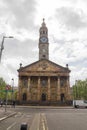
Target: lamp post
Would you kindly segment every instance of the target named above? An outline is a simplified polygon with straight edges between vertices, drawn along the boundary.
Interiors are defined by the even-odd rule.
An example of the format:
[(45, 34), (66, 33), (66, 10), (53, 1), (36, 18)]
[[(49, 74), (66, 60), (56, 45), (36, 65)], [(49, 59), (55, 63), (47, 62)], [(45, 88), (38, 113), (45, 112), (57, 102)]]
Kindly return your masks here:
[(6, 37), (8, 36), (3, 36), (0, 49), (0, 61), (1, 63), (2, 52), (4, 48), (4, 42), (5, 38), (13, 38), (13, 36), (10, 36)]
[(14, 79), (12, 77), (12, 102), (13, 104), (14, 96), (14, 87), (13, 89), (14, 85)]
[(6, 91), (5, 89), (6, 93), (5, 102), (5, 113), (7, 110), (7, 97), (8, 93), (7, 84), (6, 86)]
[(75, 84), (76, 92), (76, 99), (78, 99), (78, 93), (77, 84), (77, 80), (75, 80)]

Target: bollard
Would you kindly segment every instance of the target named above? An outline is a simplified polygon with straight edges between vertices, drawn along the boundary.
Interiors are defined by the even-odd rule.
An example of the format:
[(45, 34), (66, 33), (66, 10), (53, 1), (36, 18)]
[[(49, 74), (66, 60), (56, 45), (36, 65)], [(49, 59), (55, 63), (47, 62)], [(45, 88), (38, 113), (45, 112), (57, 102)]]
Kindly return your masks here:
[(27, 130), (27, 123), (22, 123), (21, 125), (21, 129), (19, 130)]

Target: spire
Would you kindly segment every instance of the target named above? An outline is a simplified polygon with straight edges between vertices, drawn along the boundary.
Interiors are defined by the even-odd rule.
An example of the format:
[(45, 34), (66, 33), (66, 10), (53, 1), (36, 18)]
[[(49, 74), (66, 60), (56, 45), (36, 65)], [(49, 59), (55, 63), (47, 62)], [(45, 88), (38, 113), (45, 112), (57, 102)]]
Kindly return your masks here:
[(40, 34), (40, 38), (41, 37), (43, 36), (48, 37), (48, 30), (45, 23), (45, 18), (43, 18), (42, 21), (43, 21), (41, 26), (39, 30)]
[(45, 18), (43, 18), (43, 20), (42, 27), (46, 27), (45, 20)]

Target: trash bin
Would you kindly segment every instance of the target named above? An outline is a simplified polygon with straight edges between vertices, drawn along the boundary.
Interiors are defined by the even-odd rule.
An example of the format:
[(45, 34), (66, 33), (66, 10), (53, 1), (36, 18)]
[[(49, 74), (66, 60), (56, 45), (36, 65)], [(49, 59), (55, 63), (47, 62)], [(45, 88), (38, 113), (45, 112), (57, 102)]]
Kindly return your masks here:
[(27, 123), (22, 123), (21, 125), (21, 129), (19, 130), (27, 130)]

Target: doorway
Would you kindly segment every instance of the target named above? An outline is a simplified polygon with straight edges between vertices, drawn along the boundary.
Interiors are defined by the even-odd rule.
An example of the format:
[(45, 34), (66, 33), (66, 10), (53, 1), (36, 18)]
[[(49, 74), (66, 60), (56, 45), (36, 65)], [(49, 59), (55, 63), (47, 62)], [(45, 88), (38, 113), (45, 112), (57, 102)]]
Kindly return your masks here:
[(27, 100), (27, 96), (26, 93), (23, 93), (22, 99), (24, 100), (22, 101), (26, 101)]
[(65, 93), (62, 93), (61, 96), (61, 102), (64, 102), (64, 97), (65, 99), (64, 94)]
[(42, 93), (42, 101), (46, 101), (46, 94), (44, 93)]

